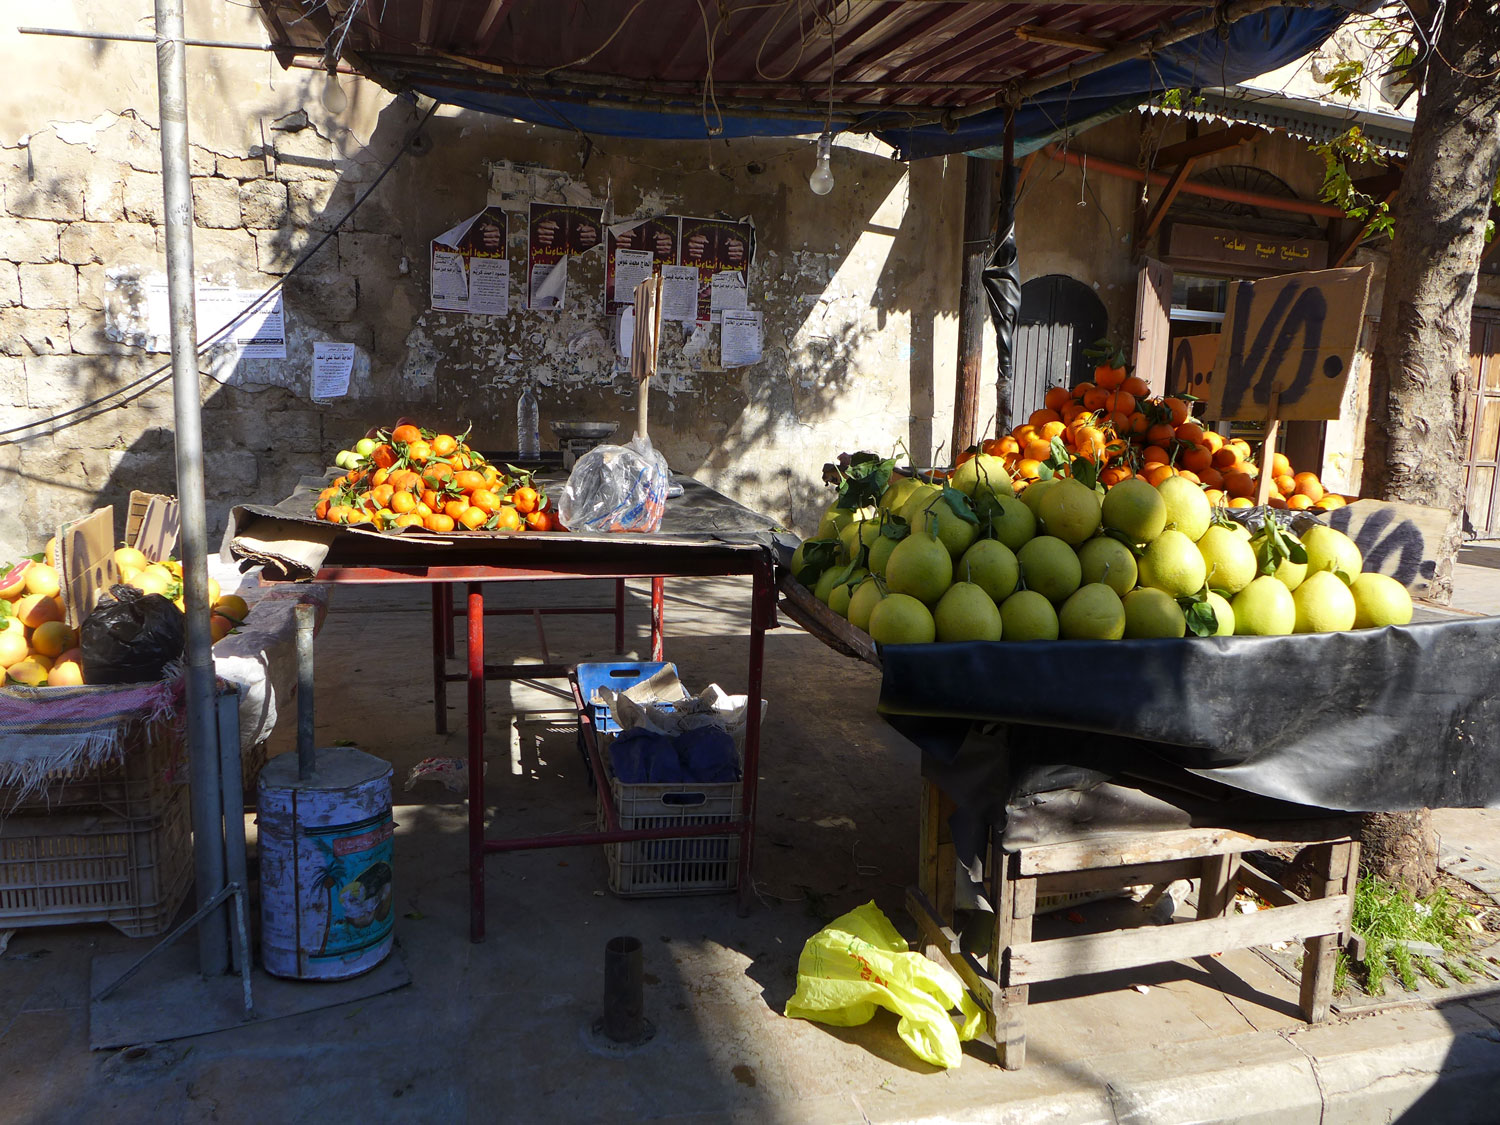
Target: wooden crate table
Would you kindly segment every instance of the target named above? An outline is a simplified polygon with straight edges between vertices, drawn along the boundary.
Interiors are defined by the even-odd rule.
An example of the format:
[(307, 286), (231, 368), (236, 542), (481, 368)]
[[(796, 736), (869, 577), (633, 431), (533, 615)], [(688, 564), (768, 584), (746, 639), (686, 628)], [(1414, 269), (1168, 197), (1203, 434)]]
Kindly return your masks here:
[[(986, 1030), (993, 1038), (999, 1065), (1018, 1070), (1025, 1061), (1025, 1014), (1030, 984), (1205, 956), (1284, 941), (1305, 943), (1299, 1007), (1309, 1023), (1326, 1018), (1332, 994), (1335, 956), (1350, 931), (1353, 886), (1358, 866), (1358, 816), (1239, 824), (1231, 827), (1112, 830), (1078, 839), (1005, 849), (999, 830), (992, 833), (984, 877), (995, 912), (992, 948), (984, 960), (963, 951), (953, 922), (954, 849), (945, 836), (951, 804), (937, 787), (923, 779), (919, 884), (908, 889), (907, 908), (920, 927), (924, 953), (947, 963), (963, 980), (986, 1012)], [(1033, 940), (1033, 918), (1039, 896), (1116, 891), (1143, 884), (1163, 885), (1185, 877), (1200, 880), (1196, 921)], [(1312, 849), (1313, 895), (1304, 900), (1247, 862), (1245, 852), (1287, 847)], [(1237, 884), (1254, 891), (1270, 908), (1239, 915), (1231, 910)]]

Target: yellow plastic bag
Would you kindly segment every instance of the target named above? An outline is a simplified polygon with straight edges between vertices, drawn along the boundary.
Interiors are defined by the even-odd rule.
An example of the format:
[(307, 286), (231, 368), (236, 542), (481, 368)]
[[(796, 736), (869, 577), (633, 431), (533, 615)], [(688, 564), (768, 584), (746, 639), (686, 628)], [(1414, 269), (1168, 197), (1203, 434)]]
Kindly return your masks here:
[[(879, 1005), (899, 1015), (898, 1034), (921, 1059), (946, 1069), (962, 1062), (961, 1042), (973, 1039), (982, 1028), (982, 1011), (951, 970), (912, 950), (873, 900), (835, 920), (808, 940), (798, 962), (798, 989), (786, 1006), (785, 1015), (840, 1026), (856, 1026), (870, 1021)], [(961, 1013), (957, 1019), (949, 1014), (955, 1008)]]

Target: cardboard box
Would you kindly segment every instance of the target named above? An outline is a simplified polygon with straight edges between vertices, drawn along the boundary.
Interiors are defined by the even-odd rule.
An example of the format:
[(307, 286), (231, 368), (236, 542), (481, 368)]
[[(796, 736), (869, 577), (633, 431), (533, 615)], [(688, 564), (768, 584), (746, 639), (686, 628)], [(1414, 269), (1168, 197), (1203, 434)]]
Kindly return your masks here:
[[(94, 607), (102, 594), (120, 579), (119, 569), (114, 559), (114, 511), (108, 508), (101, 508), (80, 519), (59, 527), (56, 539), (56, 555), (62, 595), (66, 605), (68, 625), (78, 628)], [(133, 491), (129, 499), (125, 537), (126, 544), (136, 547), (153, 563), (173, 557), (178, 547), (180, 523), (176, 498)]]

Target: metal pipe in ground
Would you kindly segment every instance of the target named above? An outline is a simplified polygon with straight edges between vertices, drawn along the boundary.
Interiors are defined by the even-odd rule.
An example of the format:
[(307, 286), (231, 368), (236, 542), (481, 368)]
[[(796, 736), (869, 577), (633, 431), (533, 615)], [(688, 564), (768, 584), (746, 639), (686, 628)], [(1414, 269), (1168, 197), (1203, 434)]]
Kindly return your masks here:
[[(182, 0), (154, 0), (171, 349), (174, 392), (175, 451), (186, 618), (186, 697), (196, 895), (201, 908), (225, 885), (224, 846), (207, 563), (207, 529), (195, 315), (191, 193)], [(205, 975), (223, 974), (229, 965), (227, 910), (222, 908), (207, 914), (198, 930), (200, 971)]]
[(299, 602), (294, 608), (296, 635), (298, 680), (297, 693), (297, 740), (299, 780), (306, 781), (312, 777), (316, 763), (315, 738), (314, 648), (316, 607), (310, 604)]
[(617, 1044), (630, 1045), (642, 1043), (651, 1037), (653, 1030), (643, 1011), (643, 963), (642, 944), (638, 938), (622, 936), (608, 940), (605, 952), (605, 975), (603, 1016), (600, 1029), (606, 1038)]

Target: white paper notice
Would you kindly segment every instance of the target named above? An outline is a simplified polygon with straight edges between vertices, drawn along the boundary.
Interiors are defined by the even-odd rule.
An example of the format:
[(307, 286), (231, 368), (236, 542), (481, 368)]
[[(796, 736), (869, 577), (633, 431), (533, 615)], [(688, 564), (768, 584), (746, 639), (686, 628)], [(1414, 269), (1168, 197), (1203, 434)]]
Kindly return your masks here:
[(536, 312), (563, 309), (567, 277), (567, 257), (562, 257), (552, 264), (534, 263), (531, 270), (531, 290), (529, 307)]
[(469, 292), (468, 309), (469, 313), (504, 316), (509, 314), (509, 259), (498, 259), (474, 257), (469, 260)]
[[(195, 285), (196, 318), (200, 347), (210, 342), (215, 346), (234, 348), (243, 359), (284, 359), (286, 355), (284, 309), (280, 289), (268, 297), (260, 291), (237, 289), (200, 280)], [(160, 275), (151, 279), (147, 286), (147, 316), (153, 351), (170, 351), (170, 328), (166, 278)]]
[(348, 391), (356, 350), (355, 344), (320, 341), (314, 343), (311, 398), (320, 401), (346, 396)]
[(739, 367), (759, 363), (763, 355), (763, 315), (760, 310), (726, 310), (722, 313), (721, 330), (721, 366), (725, 368)]
[(726, 310), (735, 310), (744, 309), (747, 304), (747, 294), (744, 277), (739, 271), (723, 271), (713, 275), (710, 292), (710, 305), (711, 313), (716, 314)]
[(469, 284), (463, 255), (455, 252), (438, 250), (434, 247), (431, 253), (431, 305), (434, 309), (448, 311), (468, 311)]
[(663, 266), (661, 273), (663, 283), (662, 294), (662, 320), (694, 323), (697, 317), (699, 273), (696, 266)]
[(617, 249), (615, 255), (615, 279), (613, 301), (633, 304), (635, 286), (652, 276), (654, 260), (652, 250), (641, 251), (622, 249)]
[(632, 351), (635, 326), (635, 310), (633, 304), (620, 312), (618, 320), (617, 334), (617, 348), (619, 356), (630, 357)]

